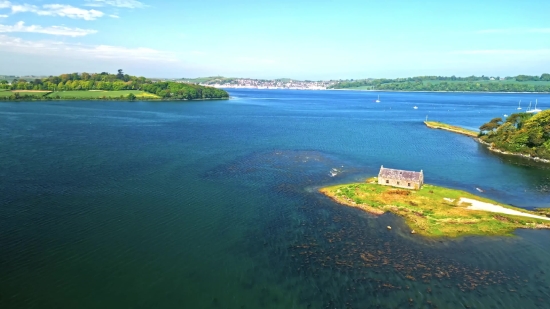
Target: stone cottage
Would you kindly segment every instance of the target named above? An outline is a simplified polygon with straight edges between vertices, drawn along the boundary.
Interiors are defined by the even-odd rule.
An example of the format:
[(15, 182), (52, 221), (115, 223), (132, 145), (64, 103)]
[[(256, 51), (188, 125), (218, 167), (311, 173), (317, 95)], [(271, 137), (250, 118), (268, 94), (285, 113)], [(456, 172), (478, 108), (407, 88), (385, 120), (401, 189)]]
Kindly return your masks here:
[(412, 189), (419, 190), (424, 183), (424, 178), (423, 171), (418, 172), (401, 170), (385, 168), (382, 165), (378, 177), (378, 184), (382, 185), (391, 186), (408, 189)]

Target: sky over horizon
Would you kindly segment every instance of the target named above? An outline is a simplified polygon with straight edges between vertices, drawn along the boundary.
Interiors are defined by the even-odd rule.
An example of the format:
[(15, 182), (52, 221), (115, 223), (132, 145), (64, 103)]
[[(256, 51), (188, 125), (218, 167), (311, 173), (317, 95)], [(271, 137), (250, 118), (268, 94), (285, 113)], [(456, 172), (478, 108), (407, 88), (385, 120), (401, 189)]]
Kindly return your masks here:
[(0, 0), (0, 75), (53, 75), (76, 72), (115, 72), (119, 68), (132, 75), (177, 78), (221, 75), (233, 77), (313, 79), (351, 79), (429, 75), (462, 76), (476, 75), (499, 76), (550, 73), (550, 1), (530, 0), (519, 1), (504, 0), (464, 1), (398, 0), (375, 1), (357, 0), (278, 1), (246, 0), (225, 1), (217, 0), (156, 1), (120, 0)]

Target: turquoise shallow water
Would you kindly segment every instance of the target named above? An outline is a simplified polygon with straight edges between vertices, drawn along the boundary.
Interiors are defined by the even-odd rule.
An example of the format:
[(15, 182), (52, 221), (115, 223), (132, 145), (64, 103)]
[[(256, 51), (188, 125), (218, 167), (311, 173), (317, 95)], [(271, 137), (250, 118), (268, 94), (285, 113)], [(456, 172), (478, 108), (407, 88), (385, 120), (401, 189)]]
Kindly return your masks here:
[[(317, 188), (330, 184), (358, 181), (377, 173), (380, 166), (424, 170), (427, 182), (475, 192), (476, 186), (485, 189), (484, 196), (525, 208), (550, 206), (550, 166), (493, 154), (467, 137), (424, 127), (424, 117), (474, 129), (494, 117), (514, 113), (520, 98), (524, 102), (538, 98), (540, 108), (550, 101), (549, 95), (516, 94), (381, 93), (381, 103), (375, 104), (376, 93), (333, 91), (231, 90), (231, 101), (175, 103), (171, 102), (53, 102), (0, 103), (0, 308), (464, 308), (546, 308), (550, 300), (550, 231), (518, 231), (513, 238), (489, 238), (471, 237), (458, 240), (428, 240), (412, 236), (400, 219), (391, 215), (376, 217), (335, 204), (317, 193)], [(340, 170), (338, 176), (330, 177), (332, 167)]]

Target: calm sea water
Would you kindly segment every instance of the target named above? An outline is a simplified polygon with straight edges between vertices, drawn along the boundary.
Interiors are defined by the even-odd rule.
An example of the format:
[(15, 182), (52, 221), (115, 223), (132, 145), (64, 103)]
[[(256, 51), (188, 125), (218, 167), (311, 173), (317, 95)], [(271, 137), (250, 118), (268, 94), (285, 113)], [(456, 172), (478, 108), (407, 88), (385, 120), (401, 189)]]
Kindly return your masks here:
[[(468, 237), (457, 240), (428, 240), (411, 234), (400, 218), (389, 214), (377, 217), (336, 204), (316, 192), (321, 186), (362, 180), (377, 173), (380, 166), (424, 171), (427, 182), (477, 193), (476, 187), (482, 188), (486, 197), (525, 208), (550, 207), (550, 166), (493, 154), (467, 137), (424, 127), (422, 120), (437, 120), (474, 129), (494, 117), (516, 112), (517, 103), (538, 100), (540, 109), (550, 107), (550, 95), (521, 94), (380, 93), (381, 104), (374, 103), (376, 92), (257, 90), (230, 90), (232, 100), (204, 102), (54, 102), (0, 103), (0, 308), (471, 308), (548, 308), (550, 301), (550, 231), (520, 230), (515, 237)], [(329, 175), (332, 167), (340, 171), (334, 178)]]

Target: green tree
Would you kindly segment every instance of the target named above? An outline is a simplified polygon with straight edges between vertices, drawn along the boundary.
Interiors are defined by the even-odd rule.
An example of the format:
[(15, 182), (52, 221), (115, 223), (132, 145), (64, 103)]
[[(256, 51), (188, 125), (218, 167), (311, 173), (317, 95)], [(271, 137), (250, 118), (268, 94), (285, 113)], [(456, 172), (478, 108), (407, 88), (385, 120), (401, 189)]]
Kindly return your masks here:
[(131, 101), (133, 101), (137, 98), (136, 97), (133, 93), (129, 93), (127, 96), (127, 99)]

